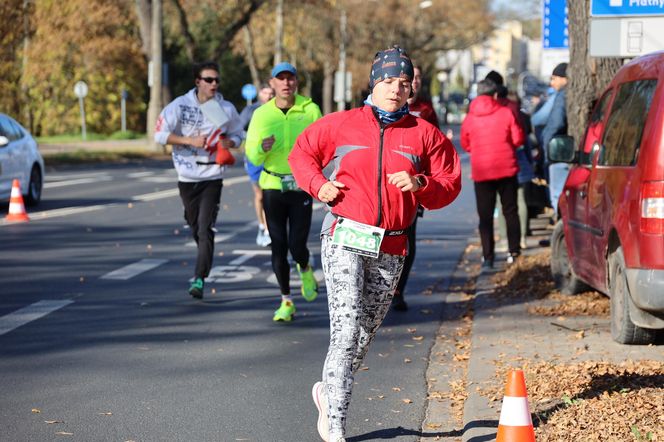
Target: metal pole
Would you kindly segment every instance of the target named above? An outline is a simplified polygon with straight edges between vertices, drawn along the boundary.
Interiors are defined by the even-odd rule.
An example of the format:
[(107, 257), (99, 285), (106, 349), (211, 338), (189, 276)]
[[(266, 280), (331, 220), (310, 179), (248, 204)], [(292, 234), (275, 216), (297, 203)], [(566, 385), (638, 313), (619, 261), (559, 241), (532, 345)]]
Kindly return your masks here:
[(121, 130), (122, 132), (126, 132), (126, 100), (124, 96), (122, 96), (121, 101)]
[(84, 99), (81, 97), (79, 97), (79, 103), (81, 118), (82, 135), (82, 139), (85, 141), (87, 139), (86, 132), (86, 122), (84, 106)]

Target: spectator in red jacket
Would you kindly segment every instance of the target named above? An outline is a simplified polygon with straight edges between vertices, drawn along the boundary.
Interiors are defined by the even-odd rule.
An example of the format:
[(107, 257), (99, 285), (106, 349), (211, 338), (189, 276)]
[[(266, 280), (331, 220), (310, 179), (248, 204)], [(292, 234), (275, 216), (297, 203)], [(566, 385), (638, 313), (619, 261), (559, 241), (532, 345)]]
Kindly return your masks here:
[(493, 268), (494, 258), (493, 214), (496, 203), (496, 195), (499, 195), (507, 227), (508, 246), (509, 252), (508, 263), (512, 263), (520, 253), (520, 228), (517, 204), (517, 193), (518, 185), (517, 174), (519, 169), (515, 149), (524, 143), (524, 134), (513, 113), (510, 109), (502, 105), (496, 100), (498, 88), (495, 82), (489, 79), (478, 82), (478, 97), (471, 102), (468, 114), (461, 126), (461, 145), (471, 156), (471, 176), (474, 182), (477, 208), (479, 219), (479, 228), (483, 254), (483, 269)]
[[(377, 53), (373, 63), (370, 78), (371, 93), (363, 107), (328, 115), (308, 127), (298, 138), (289, 156), (289, 162), (298, 186), (331, 208), (323, 222), (321, 254), (327, 289), (330, 321), (330, 342), (321, 380), (313, 386), (312, 395), (319, 411), (318, 430), (322, 440), (333, 442), (344, 441), (345, 423), (355, 373), (360, 367), (369, 345), (388, 311), (402, 268), (407, 249), (406, 231), (415, 219), (418, 203), (427, 209), (437, 209), (447, 205), (455, 199), (461, 188), (459, 161), (452, 143), (429, 123), (408, 113), (407, 100), (411, 94), (413, 67), (410, 59), (401, 48), (395, 47)], [(335, 169), (328, 178), (322, 171), (331, 162)]]

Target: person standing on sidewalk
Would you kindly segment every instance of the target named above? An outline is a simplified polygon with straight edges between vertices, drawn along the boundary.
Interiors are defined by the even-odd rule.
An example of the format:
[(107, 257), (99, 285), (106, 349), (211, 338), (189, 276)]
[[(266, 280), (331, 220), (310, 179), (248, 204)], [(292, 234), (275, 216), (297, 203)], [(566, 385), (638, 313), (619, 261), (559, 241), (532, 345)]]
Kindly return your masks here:
[[(344, 441), (346, 419), (355, 373), (360, 367), (369, 345), (388, 311), (403, 265), (408, 248), (406, 232), (416, 216), (418, 203), (427, 209), (441, 208), (452, 202), (460, 192), (461, 185), (459, 160), (451, 142), (429, 123), (408, 113), (407, 100), (412, 93), (413, 64), (402, 48), (395, 47), (377, 53), (373, 61), (369, 84), (371, 92), (363, 107), (331, 114), (314, 123), (299, 136), (289, 159), (297, 183), (308, 193), (329, 206), (321, 231), (323, 268), (325, 273), (330, 321), (330, 342), (322, 373), (322, 381), (313, 385), (312, 395), (319, 412), (318, 430), (322, 440), (335, 442)], [(335, 167), (328, 180), (323, 170), (331, 162)]]
[[(393, 309), (397, 311), (407, 311), (408, 306), (404, 298), (405, 289), (415, 257), (416, 251), (416, 236), (417, 218), (423, 217), (424, 209), (418, 205), (417, 215), (408, 230), (407, 236), (408, 240), (408, 252), (405, 258), (404, 266), (393, 298), (392, 305)], [(422, 118), (438, 128), (439, 128), (438, 118), (431, 101), (425, 98), (422, 94), (422, 70), (419, 65), (415, 65), (413, 69), (414, 72), (412, 82), (412, 95), (407, 101), (410, 114)]]
[[(263, 199), (262, 190), (258, 183), (261, 173), (263, 169), (263, 165), (255, 165), (247, 158), (245, 153), (244, 166), (251, 182), (254, 195), (254, 206), (258, 223), (258, 231), (255, 243), (259, 246), (266, 247), (270, 245), (271, 241), (267, 228), (267, 224), (263, 207)], [(274, 91), (270, 85), (266, 83), (261, 83), (258, 92), (258, 100), (244, 108), (240, 114), (240, 119), (242, 120), (243, 128), (247, 130), (254, 112), (257, 108), (266, 103), (274, 97)]]
[(472, 178), (474, 182), (476, 201), (479, 218), (479, 230), (483, 253), (482, 269), (489, 269), (493, 267), (495, 246), (493, 216), (496, 205), (496, 195), (499, 195), (507, 226), (508, 247), (509, 251), (508, 263), (512, 263), (520, 253), (520, 228), (517, 203), (518, 185), (517, 174), (519, 169), (515, 150), (524, 143), (524, 133), (517, 121), (512, 110), (497, 101), (498, 88), (495, 82), (489, 79), (484, 79), (478, 83), (478, 97), (471, 102), (468, 114), (461, 127), (461, 146), (470, 153)]
[[(218, 149), (238, 148), (242, 141), (244, 132), (237, 112), (233, 104), (225, 100), (219, 91), (220, 71), (218, 65), (213, 62), (204, 62), (194, 66), (193, 70), (195, 87), (186, 94), (175, 99), (163, 109), (157, 121), (154, 138), (157, 143), (172, 145), (172, 159), (178, 175), (178, 187), (185, 211), (185, 219), (190, 227), (197, 246), (197, 257), (193, 281), (189, 289), (189, 294), (195, 298), (202, 299), (204, 291), (204, 280), (210, 273), (214, 250), (214, 225), (217, 217), (223, 182), (224, 165), (217, 164), (216, 158)], [(215, 99), (228, 120), (219, 128), (204, 115), (200, 105)]]
[(288, 250), (296, 262), (302, 283), (301, 292), (306, 301), (313, 301), (318, 295), (318, 284), (313, 273), (313, 269), (309, 263), (310, 253), (307, 247), (307, 241), (311, 226), (312, 210), (312, 198), (297, 187), (288, 162), (288, 156), (298, 135), (308, 126), (321, 117), (320, 108), (309, 98), (296, 93), (298, 82), (296, 68), (289, 63), (283, 62), (275, 65), (271, 72), (270, 84), (275, 92), (275, 98), (256, 110), (250, 122), (245, 145), (247, 158), (254, 164), (263, 166), (259, 181), (263, 194), (263, 204), (269, 233), (271, 238), (272, 266), (281, 290), (281, 304), (274, 314), (273, 321), (291, 321), (296, 309), (290, 294), (290, 266), (288, 260)]
[(548, 154), (549, 144), (554, 136), (567, 134), (566, 94), (567, 76), (567, 63), (560, 63), (553, 70), (551, 77), (550, 84), (557, 92), (547, 121), (542, 131), (542, 146), (545, 153), (544, 155), (545, 171), (549, 185), (550, 202), (556, 220), (558, 215), (558, 199), (563, 190), (564, 186), (569, 170), (569, 165), (566, 163), (549, 163)]

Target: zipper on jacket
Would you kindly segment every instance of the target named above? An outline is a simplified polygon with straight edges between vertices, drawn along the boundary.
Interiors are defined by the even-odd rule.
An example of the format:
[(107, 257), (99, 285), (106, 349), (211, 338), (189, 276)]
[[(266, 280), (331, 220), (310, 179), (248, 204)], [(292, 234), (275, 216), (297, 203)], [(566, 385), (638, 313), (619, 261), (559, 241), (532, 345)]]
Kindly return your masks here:
[(385, 127), (379, 120), (380, 132), (379, 146), (378, 157), (378, 208), (377, 220), (375, 226), (379, 227), (382, 220), (382, 159), (383, 145), (384, 131)]

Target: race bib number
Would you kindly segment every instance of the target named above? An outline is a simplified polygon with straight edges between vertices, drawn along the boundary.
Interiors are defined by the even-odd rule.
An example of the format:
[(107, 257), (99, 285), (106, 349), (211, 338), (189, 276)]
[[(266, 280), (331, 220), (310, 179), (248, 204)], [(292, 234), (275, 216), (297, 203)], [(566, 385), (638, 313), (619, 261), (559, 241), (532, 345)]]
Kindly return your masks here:
[(296, 182), (293, 176), (291, 175), (286, 175), (288, 176), (281, 177), (281, 191), (284, 192), (290, 191), (294, 191), (298, 190), (298, 187)]
[(381, 243), (385, 233), (385, 229), (353, 221), (352, 220), (340, 217), (337, 222), (333, 235), (332, 242), (343, 249), (356, 254), (370, 257), (377, 258), (379, 253)]

